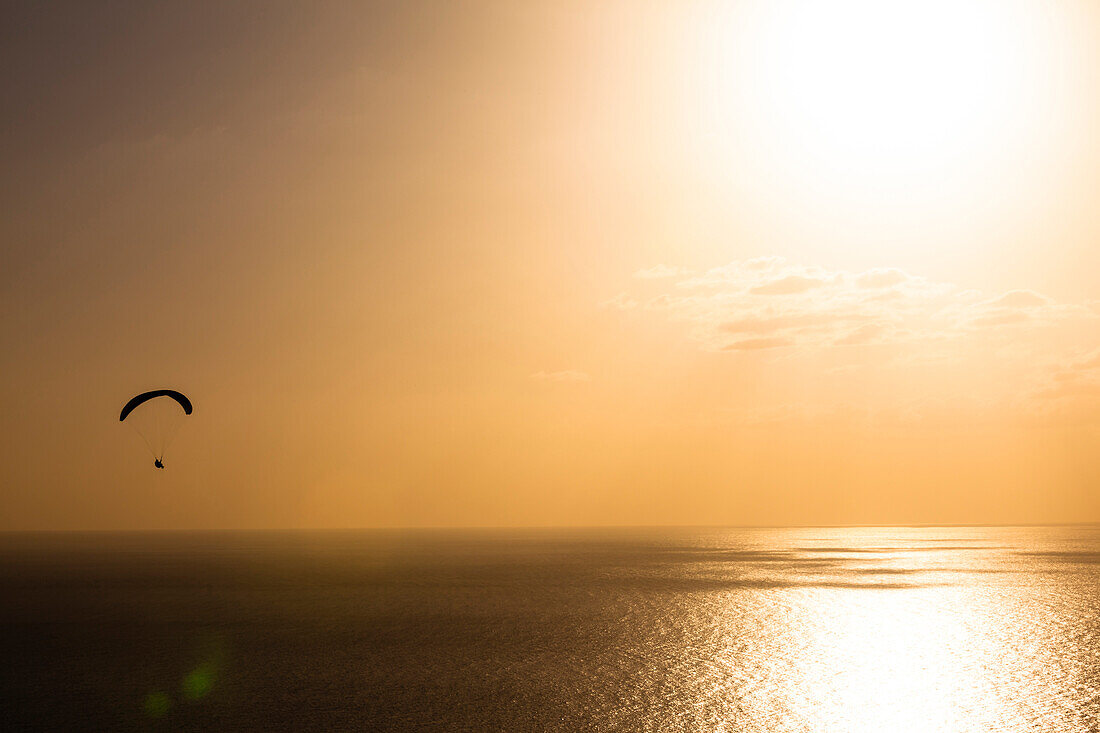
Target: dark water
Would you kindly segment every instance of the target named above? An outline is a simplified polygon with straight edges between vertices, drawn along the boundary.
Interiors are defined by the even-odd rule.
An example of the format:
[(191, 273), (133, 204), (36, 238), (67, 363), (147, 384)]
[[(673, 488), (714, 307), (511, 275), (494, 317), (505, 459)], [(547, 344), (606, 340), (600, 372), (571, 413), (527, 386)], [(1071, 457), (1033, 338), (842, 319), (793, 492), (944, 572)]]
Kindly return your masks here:
[(628, 731), (1088, 731), (1100, 728), (1100, 531), (1091, 527), (1058, 528), (690, 529), (0, 535), (0, 616), (3, 663), (0, 720), (6, 729)]

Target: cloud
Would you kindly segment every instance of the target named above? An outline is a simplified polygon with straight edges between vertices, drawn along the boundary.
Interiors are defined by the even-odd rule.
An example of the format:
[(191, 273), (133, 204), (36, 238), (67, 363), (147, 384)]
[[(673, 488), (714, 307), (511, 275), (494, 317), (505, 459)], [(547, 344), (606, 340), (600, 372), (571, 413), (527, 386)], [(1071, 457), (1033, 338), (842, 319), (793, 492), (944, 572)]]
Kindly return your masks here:
[(601, 303), (601, 306), (613, 308), (620, 310), (627, 310), (635, 308), (639, 302), (624, 292), (617, 295)]
[(903, 293), (895, 289), (888, 289), (866, 297), (864, 301), (871, 302), (881, 302), (901, 299), (905, 297)]
[(576, 370), (564, 370), (552, 372), (541, 371), (531, 374), (530, 378), (536, 381), (561, 383), (570, 382), (574, 383), (591, 381), (590, 375), (582, 371)]
[(737, 350), (757, 350), (778, 348), (790, 346), (794, 343), (790, 339), (782, 338), (753, 338), (733, 342), (722, 347), (722, 350), (730, 351)]
[(787, 260), (780, 257), (761, 257), (743, 261), (734, 262), (724, 266), (712, 268), (702, 274), (679, 283), (681, 287), (690, 288), (713, 287), (721, 287), (742, 284), (750, 281), (756, 284), (760, 284), (760, 279), (768, 276), (777, 274), (781, 275), (788, 266)]
[(1073, 317), (1096, 317), (1096, 313), (1087, 306), (1057, 303), (1047, 297), (1029, 290), (1013, 290), (992, 298), (980, 299), (980, 294), (966, 291), (959, 294), (960, 298), (979, 299), (969, 304), (959, 312), (959, 325), (971, 329), (980, 329), (1031, 324), (1042, 325)]
[[(977, 338), (1003, 338), (1002, 331), (1019, 339), (1025, 333), (1071, 319), (1099, 317), (1096, 307), (1061, 303), (1030, 290), (1014, 290), (994, 295), (944, 282), (936, 282), (893, 268), (879, 268), (853, 273), (797, 264), (775, 256), (733, 262), (675, 282), (673, 290), (648, 296), (645, 308), (687, 325), (690, 335), (709, 351), (755, 351), (779, 348), (816, 349), (878, 344), (941, 344)], [(633, 307), (638, 303), (626, 292), (613, 299), (618, 308)], [(662, 265), (663, 271), (677, 269)]]
[(845, 323), (855, 323), (868, 320), (870, 316), (858, 313), (838, 313), (804, 312), (806, 313), (770, 314), (754, 314), (718, 325), (721, 330), (731, 333), (771, 333), (791, 329), (796, 329), (804, 331), (838, 326)]
[(750, 290), (751, 294), (764, 295), (784, 295), (799, 294), (826, 285), (824, 281), (818, 279), (796, 275), (791, 275), (755, 287)]
[(741, 268), (748, 270), (770, 270), (781, 266), (787, 261), (783, 258), (778, 256), (769, 256), (765, 257), (760, 257), (741, 262)]
[(833, 342), (837, 345), (861, 345), (871, 343), (882, 338), (888, 332), (886, 326), (880, 323), (870, 323), (859, 327), (850, 332), (846, 335)]
[(689, 297), (674, 296), (669, 294), (662, 294), (650, 299), (645, 303), (643, 307), (648, 310), (663, 310), (677, 308), (681, 308), (696, 302), (695, 298)]
[(633, 277), (637, 279), (660, 279), (686, 275), (691, 273), (690, 269), (679, 267), (670, 267), (663, 264), (659, 264), (651, 268), (639, 270), (633, 273)]
[(1079, 369), (1094, 370), (1100, 371), (1100, 347), (1088, 354), (1084, 356), (1075, 362), (1075, 366)]
[(999, 311), (990, 313), (973, 318), (967, 323), (972, 327), (991, 327), (1024, 323), (1028, 321), (1030, 317), (1027, 313), (1012, 309), (1006, 309)]
[(857, 287), (872, 289), (885, 288), (905, 282), (910, 278), (905, 273), (897, 269), (889, 268), (879, 268), (870, 270), (855, 276), (854, 281)]
[(1061, 363), (1053, 368), (1049, 374), (1047, 384), (1035, 393), (1036, 397), (1047, 400), (1060, 400), (1066, 398), (1088, 398), (1095, 399), (1100, 407), (1100, 347), (1092, 351)]
[(1030, 308), (1041, 307), (1048, 304), (1050, 300), (1030, 290), (1012, 290), (990, 301), (989, 304), (994, 307), (1021, 308)]

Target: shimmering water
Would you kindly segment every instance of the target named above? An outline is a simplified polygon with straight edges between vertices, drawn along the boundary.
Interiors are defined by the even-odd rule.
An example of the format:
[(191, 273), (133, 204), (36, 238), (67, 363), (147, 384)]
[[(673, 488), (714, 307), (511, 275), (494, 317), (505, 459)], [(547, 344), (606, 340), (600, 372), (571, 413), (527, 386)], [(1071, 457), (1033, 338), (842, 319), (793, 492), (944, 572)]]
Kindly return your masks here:
[(1100, 727), (1100, 533), (1094, 528), (891, 528), (586, 530), (0, 535), (0, 615), (3, 662), (1, 721), (6, 728), (63, 729), (595, 731), (975, 731), (1095, 731)]

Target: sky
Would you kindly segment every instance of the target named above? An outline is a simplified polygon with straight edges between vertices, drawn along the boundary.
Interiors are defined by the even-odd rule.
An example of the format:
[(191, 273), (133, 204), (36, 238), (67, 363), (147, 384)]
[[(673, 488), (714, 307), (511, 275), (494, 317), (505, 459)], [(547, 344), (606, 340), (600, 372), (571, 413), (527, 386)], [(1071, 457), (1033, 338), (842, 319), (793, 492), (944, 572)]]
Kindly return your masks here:
[[(0, 11), (0, 198), (0, 530), (592, 525), (763, 525), (1100, 522), (1100, 112), (1100, 8), (1091, 2), (1020, 0), (637, 2), (5, 2)], [(116, 418), (132, 394), (166, 386), (184, 391), (195, 402), (159, 472), (141, 440)]]

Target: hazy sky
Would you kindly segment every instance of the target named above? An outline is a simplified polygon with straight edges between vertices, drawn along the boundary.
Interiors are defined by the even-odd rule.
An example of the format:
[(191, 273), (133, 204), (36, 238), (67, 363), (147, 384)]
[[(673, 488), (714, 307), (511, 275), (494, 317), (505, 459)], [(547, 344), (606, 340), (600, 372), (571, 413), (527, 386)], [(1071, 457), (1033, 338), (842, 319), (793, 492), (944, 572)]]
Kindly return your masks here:
[[(837, 0), (830, 2), (267, 2), (4, 3), (0, 23), (0, 197), (0, 527), (10, 529), (465, 525), (902, 523), (1100, 521), (1100, 7), (1091, 2)], [(158, 386), (184, 390), (196, 403), (161, 472), (116, 414), (131, 394)]]

